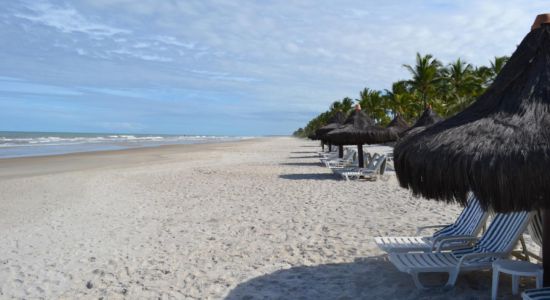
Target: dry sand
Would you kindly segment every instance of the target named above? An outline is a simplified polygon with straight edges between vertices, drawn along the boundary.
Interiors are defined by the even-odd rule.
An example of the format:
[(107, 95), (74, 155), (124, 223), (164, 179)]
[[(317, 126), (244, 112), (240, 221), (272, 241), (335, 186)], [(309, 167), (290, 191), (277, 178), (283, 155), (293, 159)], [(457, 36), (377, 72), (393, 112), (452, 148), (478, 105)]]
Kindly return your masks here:
[[(373, 242), (372, 237), (380, 235), (410, 235), (416, 226), (452, 222), (461, 208), (413, 198), (394, 179), (373, 182), (337, 180), (329, 171), (318, 164), (316, 143), (290, 138), (266, 138), (233, 143), (175, 146), (47, 157), (0, 160), (0, 299), (224, 299), (489, 299), (491, 281), (489, 271), (463, 275), (453, 290), (416, 291), (410, 276), (397, 271)], [(510, 279), (502, 277), (500, 295), (510, 300)]]

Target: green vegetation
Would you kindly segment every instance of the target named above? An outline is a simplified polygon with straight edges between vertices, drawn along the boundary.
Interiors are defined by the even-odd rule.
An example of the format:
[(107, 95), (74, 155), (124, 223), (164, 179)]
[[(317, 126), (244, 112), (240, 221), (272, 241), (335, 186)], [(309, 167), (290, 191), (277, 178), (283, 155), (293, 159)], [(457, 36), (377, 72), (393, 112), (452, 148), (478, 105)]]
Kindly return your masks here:
[(427, 105), (431, 105), (436, 113), (446, 118), (464, 109), (486, 90), (503, 67), (507, 61), (508, 57), (495, 57), (489, 66), (476, 67), (464, 61), (460, 58), (446, 66), (429, 54), (423, 56), (417, 52), (416, 59), (416, 65), (402, 65), (408, 70), (412, 77), (411, 79), (398, 81), (392, 84), (391, 90), (380, 91), (366, 88), (359, 92), (359, 98), (353, 99), (346, 97), (339, 101), (333, 102), (328, 110), (320, 114), (308, 122), (304, 128), (300, 128), (294, 132), (294, 136), (305, 137), (314, 133), (316, 129), (327, 124), (328, 119), (338, 111), (349, 113), (355, 103), (359, 103), (364, 110), (378, 123), (382, 125), (387, 125), (395, 114), (400, 113), (411, 125)]

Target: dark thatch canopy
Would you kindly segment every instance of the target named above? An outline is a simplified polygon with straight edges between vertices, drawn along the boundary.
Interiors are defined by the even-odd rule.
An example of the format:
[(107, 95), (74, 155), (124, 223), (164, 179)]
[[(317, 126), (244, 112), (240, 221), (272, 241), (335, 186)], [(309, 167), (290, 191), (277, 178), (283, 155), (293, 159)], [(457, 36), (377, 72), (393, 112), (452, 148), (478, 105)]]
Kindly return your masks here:
[(488, 90), (474, 103), (463, 111), (448, 119), (425, 129), (411, 138), (398, 143), (394, 150), (395, 167), (401, 186), (411, 188), (414, 194), (449, 202), (458, 201), (465, 206), (467, 192), (471, 190), (485, 207), (491, 207), (500, 212), (538, 209), (550, 209), (550, 27), (549, 23), (530, 32), (521, 43)]
[(362, 146), (366, 141), (365, 130), (368, 127), (374, 125), (374, 120), (369, 117), (365, 112), (361, 111), (359, 106), (357, 106), (356, 110), (352, 112), (345, 122), (340, 128), (333, 130), (326, 134), (326, 138), (330, 143), (339, 145), (339, 154), (342, 154), (343, 149), (342, 145), (357, 145), (358, 151), (358, 165), (361, 169), (364, 165), (364, 162)]
[(407, 129), (400, 133), (400, 136), (410, 135), (411, 134), (416, 133), (430, 126), (439, 122), (443, 121), (443, 118), (442, 118), (433, 111), (431, 107), (427, 107), (417, 121), (415, 122), (413, 126)]
[(341, 111), (337, 111), (328, 121), (328, 124), (316, 130), (315, 134), (318, 139), (324, 140), (327, 133), (333, 130), (338, 128), (345, 122), (346, 118), (345, 114)]
[(394, 129), (403, 131), (408, 129), (410, 126), (403, 117), (399, 114), (397, 114), (392, 121), (388, 124), (387, 128), (394, 128)]
[(409, 126), (405, 120), (398, 114), (389, 124), (386, 128), (378, 125), (370, 126), (365, 129), (365, 143), (370, 144), (377, 144), (393, 142), (398, 140), (400, 136), (398, 135), (409, 128)]
[(370, 126), (374, 126), (375, 122), (364, 112), (360, 110), (354, 110), (346, 120), (344, 124), (339, 128), (333, 130), (326, 134), (326, 139), (333, 144), (340, 145), (355, 145), (362, 144), (366, 143), (367, 134), (366, 129)]

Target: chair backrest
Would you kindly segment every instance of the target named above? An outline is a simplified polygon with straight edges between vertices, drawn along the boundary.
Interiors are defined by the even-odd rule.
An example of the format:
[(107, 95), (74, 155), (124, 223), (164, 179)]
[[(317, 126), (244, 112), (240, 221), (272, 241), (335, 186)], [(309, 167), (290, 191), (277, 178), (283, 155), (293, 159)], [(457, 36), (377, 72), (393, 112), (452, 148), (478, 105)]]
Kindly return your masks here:
[(532, 216), (532, 212), (514, 212), (505, 214), (500, 213), (496, 214), (489, 227), (478, 242), (472, 247), (455, 250), (452, 252), (455, 256), (460, 257), (466, 254), (475, 253), (509, 253), (512, 251), (521, 235), (525, 230)]
[(385, 156), (380, 164), (379, 174), (383, 176), (386, 169), (387, 158)]
[[(369, 164), (365, 169), (369, 171), (379, 172), (381, 165), (385, 163), (386, 157), (385, 159), (385, 155), (378, 155), (377, 157), (372, 160), (372, 165), (370, 162)], [(377, 155), (376, 153), (375, 156)]]
[(378, 164), (379, 159), (380, 161), (381, 155), (377, 153), (375, 153), (370, 160), (365, 168), (365, 169), (370, 170), (374, 170)]
[(528, 230), (531, 237), (533, 241), (542, 247), (543, 235), (543, 229), (542, 212), (538, 209), (533, 215), (531, 221), (528, 226)]
[(473, 193), (469, 193), (469, 196), (467, 205), (460, 214), (454, 224), (449, 225), (438, 231), (434, 233), (433, 237), (446, 236), (458, 236), (462, 235), (469, 236), (476, 236), (480, 232), (488, 217), (489, 213), (482, 208), (479, 202)]
[(343, 160), (348, 161), (353, 159), (354, 153), (353, 151), (348, 151), (350, 150), (346, 151), (345, 152), (343, 156)]
[(367, 151), (364, 155), (364, 160), (367, 164), (368, 165), (372, 159), (373, 158), (371, 154), (368, 152)]

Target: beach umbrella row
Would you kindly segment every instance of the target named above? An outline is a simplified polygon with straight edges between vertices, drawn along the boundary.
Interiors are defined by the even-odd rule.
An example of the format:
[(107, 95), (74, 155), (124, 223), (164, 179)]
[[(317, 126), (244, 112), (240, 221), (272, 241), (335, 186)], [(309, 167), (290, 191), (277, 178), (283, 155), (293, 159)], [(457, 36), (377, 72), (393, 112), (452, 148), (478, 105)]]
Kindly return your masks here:
[(343, 125), (339, 128), (331, 131), (326, 134), (326, 139), (332, 143), (340, 146), (347, 145), (357, 145), (358, 157), (358, 167), (364, 167), (363, 144), (373, 144), (390, 142), (398, 139), (400, 133), (408, 128), (408, 125), (404, 119), (398, 114), (386, 128), (376, 125), (374, 120), (371, 118), (357, 105), (355, 111), (352, 112)]
[(357, 145), (358, 157), (358, 163), (359, 167), (364, 167), (364, 160), (362, 148), (364, 141), (364, 130), (366, 127), (374, 125), (374, 120), (370, 118), (367, 114), (362, 111), (359, 105), (357, 105), (355, 110), (349, 116), (341, 127), (333, 130), (326, 134), (327, 139), (332, 143), (343, 147), (343, 145)]
[(486, 209), (490, 207), (499, 212), (524, 211), (539, 209), (544, 210), (543, 250), (544, 286), (550, 286), (550, 26), (550, 15), (539, 15), (533, 26), (487, 91), (465, 110), (446, 120), (438, 123), (399, 142), (394, 149), (394, 162), (400, 186), (411, 189), (414, 194), (441, 201), (458, 202), (463, 205), (467, 205), (467, 192), (472, 191)]
[[(338, 128), (345, 122), (346, 118), (345, 114), (341, 111), (337, 111), (328, 121), (328, 124), (316, 130), (315, 133), (316, 137), (322, 141), (323, 147), (327, 140), (326, 138), (326, 134), (331, 131)], [(339, 157), (341, 158), (343, 155), (343, 150), (341, 147), (339, 150)], [(331, 149), (331, 145), (329, 142), (329, 152)]]

